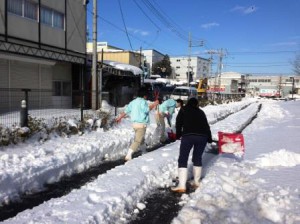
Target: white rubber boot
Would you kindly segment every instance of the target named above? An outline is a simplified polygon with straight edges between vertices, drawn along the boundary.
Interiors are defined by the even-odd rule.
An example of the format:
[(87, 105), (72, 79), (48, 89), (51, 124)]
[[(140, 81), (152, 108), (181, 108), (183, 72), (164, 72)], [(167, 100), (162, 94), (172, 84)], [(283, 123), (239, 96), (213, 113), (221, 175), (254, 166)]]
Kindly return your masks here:
[(126, 156), (125, 157), (125, 161), (128, 161), (132, 159), (133, 150), (131, 149), (129, 149)]
[(186, 191), (186, 185), (188, 172), (187, 174), (187, 168), (178, 168), (178, 171), (179, 183), (177, 187), (173, 187), (172, 186), (171, 191), (179, 193), (185, 193)]
[(193, 172), (194, 180), (192, 184), (192, 187), (195, 189), (199, 187), (200, 185), (200, 180), (202, 171), (202, 167), (200, 166), (193, 166)]

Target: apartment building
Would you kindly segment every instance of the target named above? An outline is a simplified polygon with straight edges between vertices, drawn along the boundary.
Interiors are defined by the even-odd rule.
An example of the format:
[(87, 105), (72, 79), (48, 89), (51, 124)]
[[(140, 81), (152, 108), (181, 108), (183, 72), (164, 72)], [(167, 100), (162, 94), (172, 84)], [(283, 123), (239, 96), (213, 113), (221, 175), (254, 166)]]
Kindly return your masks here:
[[(199, 57), (193, 57), (195, 56), (191, 57), (170, 57), (171, 66), (173, 71), (171, 77), (173, 79), (175, 79), (179, 81), (187, 82), (188, 79), (187, 74), (188, 71), (191, 72), (190, 81), (195, 81), (201, 78), (208, 77), (210, 73), (210, 60), (208, 59), (203, 58)], [(189, 60), (190, 58), (190, 62), (189, 64)], [(187, 67), (190, 66), (189, 68)]]
[[(65, 108), (75, 106), (76, 100), (72, 94), (73, 90), (79, 90), (84, 79), (84, 72), (86, 57), (86, 3), (89, 1), (75, 0), (0, 0), (0, 89), (1, 99), (8, 101), (13, 89), (28, 89), (35, 90), (52, 91), (48, 96), (38, 103), (46, 103), (50, 107), (63, 100)], [(13, 107), (12, 102), (5, 102)]]
[(150, 49), (146, 50), (142, 50), (142, 53), (144, 57), (144, 65), (147, 70), (147, 77), (151, 77), (149, 76), (154, 75), (156, 74), (152, 74), (152, 68), (153, 64), (158, 63), (156, 62), (162, 61), (165, 55), (160, 52), (156, 50)]

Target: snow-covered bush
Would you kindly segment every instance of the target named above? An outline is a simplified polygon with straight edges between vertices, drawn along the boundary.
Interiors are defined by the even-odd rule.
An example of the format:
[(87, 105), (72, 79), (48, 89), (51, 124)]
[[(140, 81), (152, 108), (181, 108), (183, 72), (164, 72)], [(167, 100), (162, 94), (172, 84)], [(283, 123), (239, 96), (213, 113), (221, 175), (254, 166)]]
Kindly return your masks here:
[(82, 121), (75, 117), (68, 117), (64, 116), (60, 117), (54, 117), (47, 120), (42, 118), (28, 117), (28, 127), (19, 127), (18, 125), (14, 125), (10, 128), (6, 127), (0, 125), (0, 146), (7, 146), (11, 144), (17, 144), (25, 141), (29, 138), (40, 142), (44, 142), (48, 140), (53, 136), (60, 137), (68, 137), (72, 135), (81, 135), (87, 132), (95, 131), (100, 128), (107, 130), (111, 127), (112, 123), (113, 116), (111, 115), (111, 111), (97, 111), (96, 113), (90, 114), (85, 114)]

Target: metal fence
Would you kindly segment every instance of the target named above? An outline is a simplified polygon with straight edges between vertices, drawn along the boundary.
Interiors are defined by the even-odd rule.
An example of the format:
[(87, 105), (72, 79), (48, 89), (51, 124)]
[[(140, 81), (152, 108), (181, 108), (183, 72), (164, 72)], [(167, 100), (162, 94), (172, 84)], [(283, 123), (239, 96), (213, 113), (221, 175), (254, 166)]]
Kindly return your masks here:
[(84, 93), (80, 91), (74, 92), (73, 90), (72, 94), (60, 95), (56, 92), (52, 90), (21, 89), (16, 89), (0, 88), (0, 125), (5, 126), (20, 125), (20, 120), (21, 102), (25, 99), (28, 110), (28, 113), (31, 117), (36, 118), (40, 118), (47, 119), (55, 117), (60, 117), (64, 116), (71, 117), (79, 119), (83, 118), (84, 114), (91, 113), (96, 114), (95, 111), (87, 110), (90, 108), (89, 101), (91, 93), (87, 92)]

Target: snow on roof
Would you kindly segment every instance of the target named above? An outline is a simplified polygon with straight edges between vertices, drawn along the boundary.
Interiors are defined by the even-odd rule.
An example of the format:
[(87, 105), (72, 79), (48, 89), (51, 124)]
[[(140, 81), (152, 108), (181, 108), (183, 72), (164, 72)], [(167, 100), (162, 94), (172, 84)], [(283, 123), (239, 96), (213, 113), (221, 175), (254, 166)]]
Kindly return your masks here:
[(142, 69), (139, 68), (135, 66), (128, 64), (117, 62), (116, 61), (104, 60), (103, 63), (110, 65), (116, 68), (117, 69), (119, 69), (125, 71), (130, 71), (135, 75), (142, 75), (143, 73)]
[(158, 78), (154, 81), (159, 82), (161, 82), (166, 84), (171, 82), (169, 81), (171, 80), (164, 78)]
[(171, 80), (171, 82), (170, 80), (171, 84), (176, 85), (182, 85), (186, 84), (182, 81)]
[(152, 74), (154, 75), (150, 75), (150, 78), (161, 78), (161, 76), (157, 74)]
[(194, 87), (183, 86), (180, 86), (176, 87), (176, 89), (197, 89)]

